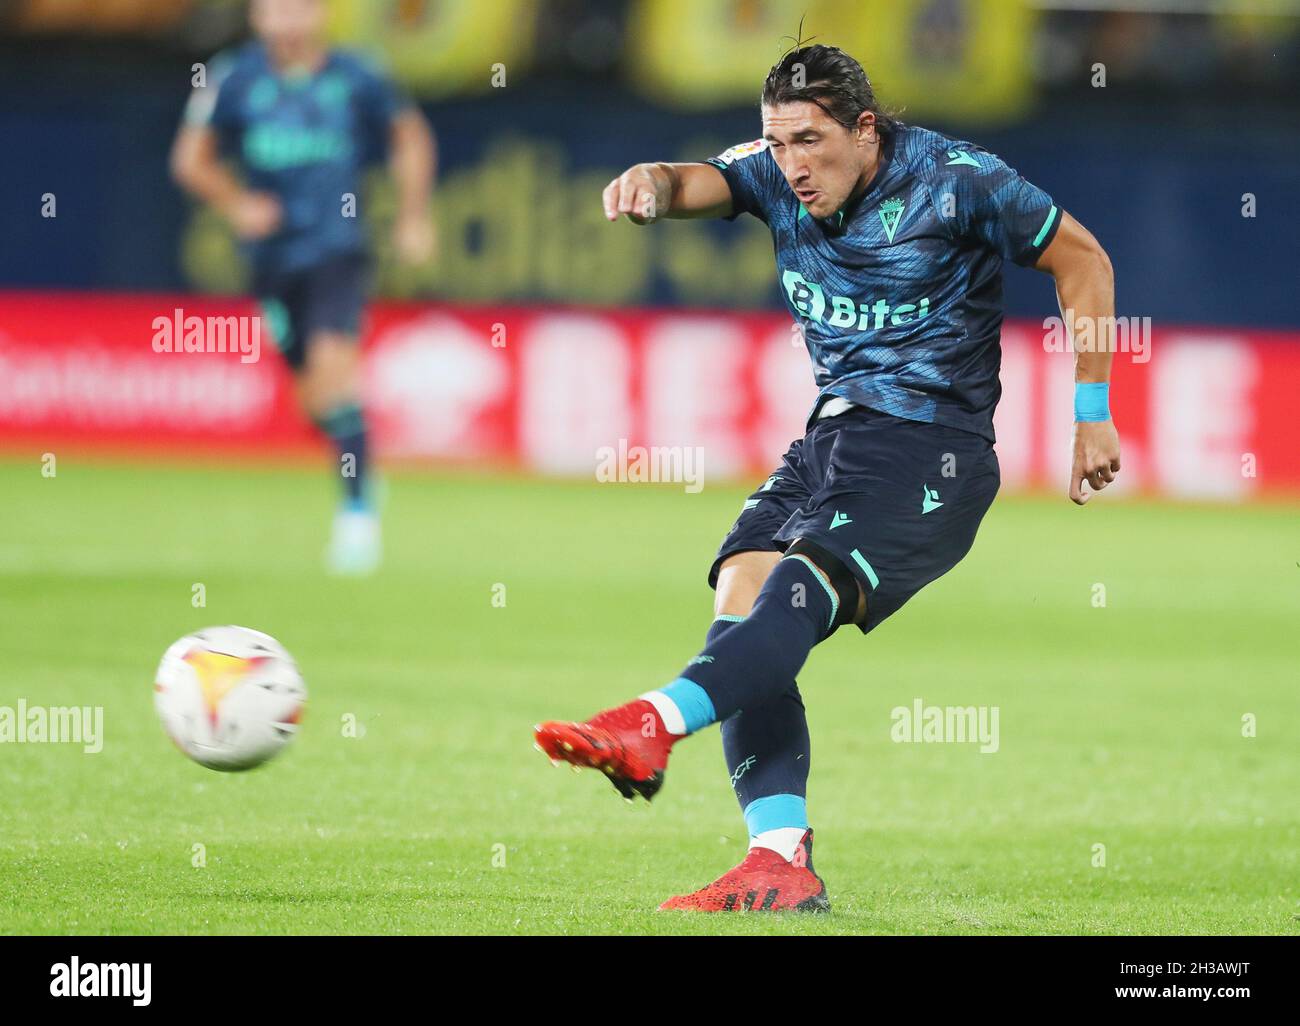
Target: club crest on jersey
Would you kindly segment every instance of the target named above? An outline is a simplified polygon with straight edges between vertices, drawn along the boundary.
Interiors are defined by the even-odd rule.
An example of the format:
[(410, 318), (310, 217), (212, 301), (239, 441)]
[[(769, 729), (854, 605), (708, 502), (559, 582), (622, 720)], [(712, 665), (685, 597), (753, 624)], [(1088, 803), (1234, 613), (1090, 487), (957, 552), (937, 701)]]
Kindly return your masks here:
[(905, 200), (895, 197), (882, 201), (879, 205), (878, 212), (888, 241), (892, 243), (896, 229), (901, 219), (905, 206)]
[(806, 279), (800, 272), (784, 269), (781, 280), (790, 306), (802, 318), (834, 328), (862, 331), (890, 326), (897, 327), (925, 317), (929, 314), (929, 297), (923, 297), (915, 302), (897, 303), (883, 298), (859, 303), (850, 297), (832, 296), (828, 299), (821, 285)]

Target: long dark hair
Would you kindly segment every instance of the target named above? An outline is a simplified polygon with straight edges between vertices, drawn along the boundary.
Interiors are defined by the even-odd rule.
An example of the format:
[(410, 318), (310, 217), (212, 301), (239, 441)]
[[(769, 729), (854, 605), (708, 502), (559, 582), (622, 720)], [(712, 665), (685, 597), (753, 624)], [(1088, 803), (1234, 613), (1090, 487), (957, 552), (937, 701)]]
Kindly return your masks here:
[(770, 71), (764, 83), (761, 99), (762, 104), (770, 106), (802, 101), (814, 103), (833, 119), (848, 129), (856, 129), (859, 115), (867, 110), (875, 114), (875, 126), (882, 139), (890, 136), (901, 123), (879, 105), (867, 75), (859, 62), (837, 47), (815, 44), (796, 47), (788, 51)]

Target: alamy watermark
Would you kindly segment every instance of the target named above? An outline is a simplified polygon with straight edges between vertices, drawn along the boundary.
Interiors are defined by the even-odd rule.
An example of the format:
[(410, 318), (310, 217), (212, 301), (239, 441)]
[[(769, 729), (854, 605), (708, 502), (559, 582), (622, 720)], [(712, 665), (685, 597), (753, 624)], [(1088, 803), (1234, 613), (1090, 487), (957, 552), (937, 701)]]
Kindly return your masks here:
[(186, 315), (183, 309), (178, 307), (173, 310), (171, 316), (160, 315), (152, 320), (153, 335), (151, 345), (155, 353), (240, 353), (240, 363), (256, 363), (260, 359), (262, 320), (261, 316), (208, 316)]
[(1045, 352), (1106, 352), (1130, 354), (1134, 364), (1145, 364), (1151, 357), (1152, 318), (1148, 317), (1080, 317), (1071, 309), (1065, 309), (1064, 317), (1052, 316), (1043, 319), (1044, 336), (1043, 343)]
[(81, 744), (86, 754), (97, 754), (103, 749), (103, 706), (28, 706), (26, 699), (19, 699), (16, 706), (0, 706), (0, 743), (60, 743)]
[(685, 483), (685, 492), (693, 494), (701, 491), (704, 483), (703, 448), (698, 446), (629, 446), (627, 438), (619, 439), (618, 446), (603, 446), (596, 450), (595, 480), (602, 483)]
[(51, 980), (49, 990), (51, 997), (91, 997), (130, 998), (133, 1006), (142, 1007), (151, 1004), (151, 963), (112, 963), (82, 962), (75, 954), (66, 962), (55, 962), (50, 969)]
[(1000, 745), (999, 724), (1000, 706), (926, 706), (921, 698), (915, 698), (911, 707), (899, 706), (891, 710), (892, 725), (889, 736), (896, 743), (980, 743), (980, 753), (988, 754), (997, 753)]

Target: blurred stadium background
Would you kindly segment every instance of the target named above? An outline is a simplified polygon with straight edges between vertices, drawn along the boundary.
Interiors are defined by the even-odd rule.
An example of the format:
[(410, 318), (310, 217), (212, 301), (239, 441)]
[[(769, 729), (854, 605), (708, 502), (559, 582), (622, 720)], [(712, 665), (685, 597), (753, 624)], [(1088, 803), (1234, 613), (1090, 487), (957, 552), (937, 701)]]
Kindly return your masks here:
[[(381, 302), (371, 316), (369, 375), (381, 453), (437, 463), (473, 461), (586, 476), (594, 449), (622, 437), (639, 444), (704, 444), (712, 480), (761, 473), (798, 429), (812, 391), (803, 350), (790, 344), (762, 224), (678, 224), (650, 233), (601, 222), (598, 191), (618, 170), (641, 159), (702, 159), (757, 134), (756, 85), (804, 14), (809, 32), (860, 55), (882, 98), (909, 119), (982, 143), (1044, 186), (1102, 240), (1117, 267), (1119, 315), (1152, 318), (1151, 350), (1117, 361), (1116, 409), (1126, 445), (1123, 490), (1235, 498), (1300, 487), (1300, 435), (1289, 402), (1300, 373), (1300, 308), (1295, 299), (1300, 213), (1300, 15), (1292, 2), (942, 0), (868, 3), (851, 0), (506, 0), (447, 2), (335, 0), (331, 16), (339, 40), (378, 52), (426, 111), (440, 136), (442, 171), (437, 203), (441, 259), (414, 271), (389, 258), (384, 220), (390, 196), (382, 173), (362, 208), (374, 218)], [(222, 360), (150, 360), (139, 333), (172, 293), (238, 294), (245, 278), (231, 238), (217, 217), (186, 202), (167, 178), (166, 153), (188, 91), (191, 65), (243, 37), (243, 4), (229, 0), (13, 0), (0, 6), (0, 127), (12, 155), (4, 191), (6, 240), (0, 258), (0, 442), (117, 442), (142, 448), (216, 446), (238, 453), (313, 446), (275, 361), (238, 375)], [(1000, 447), (1006, 489), (1058, 484), (1065, 475), (1069, 356), (1044, 353), (1042, 319), (1057, 312), (1048, 278), (1010, 272)], [(722, 404), (711, 384), (722, 375), (741, 382)]]
[[(380, 172), (365, 200), (379, 254), (379, 293), (367, 331), (367, 387), (389, 485), (385, 566), (370, 582), (325, 579), (320, 558), (334, 496), (325, 447), (298, 412), (280, 361), (152, 353), (152, 319), (162, 314), (251, 313), (235, 248), (219, 220), (182, 199), (165, 166), (195, 63), (244, 37), (243, 5), (235, 0), (0, 0), (0, 138), (5, 142), (0, 265), (0, 489), (7, 501), (0, 547), (0, 703), (103, 704), (108, 738), (100, 756), (48, 744), (0, 750), (0, 932), (482, 931), (1295, 932), (1297, 901), (1295, 669), (1300, 353), (1300, 12), (1280, 0), (913, 0), (332, 0), (336, 38), (381, 54), (438, 129), (440, 259), (426, 269), (400, 268), (387, 249), (388, 185)], [(650, 815), (627, 815), (602, 780), (555, 778), (529, 746), (528, 726), (543, 717), (586, 714), (676, 673), (709, 619), (708, 561), (746, 493), (801, 430), (813, 387), (774, 282), (770, 242), (760, 223), (605, 224), (598, 193), (619, 170), (642, 159), (703, 159), (757, 135), (760, 79), (805, 14), (805, 32), (859, 56), (887, 105), (999, 153), (1096, 233), (1115, 262), (1120, 316), (1151, 318), (1150, 349), (1116, 356), (1113, 404), (1124, 450), (1122, 482), (1085, 512), (1068, 505), (1069, 356), (1045, 351), (1043, 319), (1057, 313), (1049, 278), (1009, 268), (999, 443), (1004, 489), (969, 559), (869, 639), (825, 645), (801, 677), (819, 753), (810, 806), (838, 916), (824, 924), (667, 923), (646, 910), (734, 863), (742, 829), (714, 741), (681, 747), (667, 792)], [(313, 697), (305, 733), (271, 770), (220, 779), (174, 754), (148, 709), (148, 677), (164, 647), (187, 631), (230, 621), (275, 633), (300, 660)], [(1003, 746), (996, 759), (948, 746), (891, 745), (889, 708), (924, 701), (1003, 707)], [(596, 484), (596, 450), (620, 444), (703, 447), (705, 491)]]

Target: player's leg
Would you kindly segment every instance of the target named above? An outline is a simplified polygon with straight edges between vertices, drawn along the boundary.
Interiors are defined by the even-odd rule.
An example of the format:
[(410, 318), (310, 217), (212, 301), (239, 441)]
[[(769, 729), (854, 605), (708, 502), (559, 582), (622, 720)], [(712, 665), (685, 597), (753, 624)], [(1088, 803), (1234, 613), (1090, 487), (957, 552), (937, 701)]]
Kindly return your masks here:
[[(788, 860), (793, 859), (808, 825), (806, 806), (807, 783), (811, 762), (811, 744), (804, 705), (796, 680), (773, 701), (739, 712), (722, 722), (720, 730), (724, 756), (731, 783), (746, 821), (751, 847), (760, 846), (775, 850)], [(749, 615), (764, 583), (781, 558), (778, 552), (745, 552), (732, 555), (723, 562), (718, 577), (715, 620), (706, 639), (710, 643)]]
[[(626, 799), (639, 795), (651, 799), (661, 786), (668, 755), (674, 743), (689, 731), (680, 709), (657, 695), (649, 695), (581, 722), (549, 721), (534, 728), (536, 746), (554, 761), (601, 769)], [(708, 576), (710, 586), (718, 589), (717, 609), (719, 616), (709, 630), (710, 641), (749, 609), (768, 572), (777, 561), (783, 544), (774, 542), (774, 536), (810, 494), (801, 477), (801, 440), (795, 440), (777, 470), (744, 502), (739, 516), (725, 538)], [(730, 564), (724, 579), (722, 565)]]
[[(536, 733), (539, 745), (555, 758), (601, 767), (618, 785), (650, 785), (630, 789), (647, 797), (659, 788), (669, 749), (684, 736), (777, 699), (790, 685), (812, 649), (845, 623), (857, 623), (865, 633), (899, 608), (916, 590), (951, 569), (970, 547), (974, 534), (998, 487), (997, 462), (990, 443), (979, 436), (932, 424), (917, 423), (860, 408), (815, 426), (804, 440), (800, 466), (801, 488), (814, 493), (790, 516), (774, 540), (793, 542), (765, 579), (749, 616), (716, 634), (670, 683), (582, 724), (546, 724)], [(645, 750), (655, 764), (651, 782), (647, 760), (638, 757)], [(565, 737), (568, 728), (579, 729), (581, 737)], [(610, 729), (590, 732), (597, 723)]]
[[(806, 799), (811, 753), (810, 738), (803, 701), (794, 680), (773, 702), (739, 712), (722, 722), (720, 730), (725, 761), (749, 834), (748, 852), (740, 864), (702, 889), (667, 900), (660, 909), (693, 911), (828, 909), (824, 885), (811, 866), (812, 833), (808, 825)], [(765, 581), (782, 556), (778, 552), (752, 551), (735, 553), (722, 560), (717, 577), (716, 617), (706, 640), (711, 643), (750, 614)]]
[(368, 441), (358, 388), (360, 372), (358, 346), (354, 336), (330, 330), (317, 330), (308, 341), (306, 360), (297, 380), (301, 406), (309, 417), (334, 444), (337, 456), (336, 464), (344, 499), (355, 505), (364, 505), (368, 475)]
[(335, 448), (334, 468), (341, 484), (342, 500), (336, 517), (328, 556), (331, 569), (341, 573), (367, 573), (376, 567), (380, 558), (380, 528), (372, 482), (369, 438), (361, 394), (360, 322), (364, 303), (366, 268), (362, 257), (355, 255), (333, 258), (307, 274), (302, 316), (305, 356), (298, 378), (300, 398), (305, 411)]

